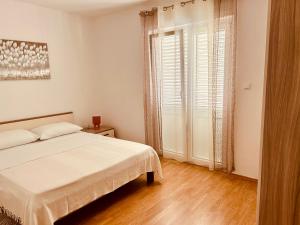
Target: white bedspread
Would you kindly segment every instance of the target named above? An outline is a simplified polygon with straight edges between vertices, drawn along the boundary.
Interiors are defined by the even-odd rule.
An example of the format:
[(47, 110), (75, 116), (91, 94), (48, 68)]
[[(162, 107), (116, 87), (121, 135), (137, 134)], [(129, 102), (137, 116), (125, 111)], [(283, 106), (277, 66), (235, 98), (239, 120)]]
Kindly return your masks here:
[(160, 162), (156, 152), (149, 146), (132, 142), (80, 132), (48, 140), (12, 148), (5, 150), (0, 150), (0, 206), (3, 206), (17, 216), (21, 218), (23, 225), (50, 225), (60, 218), (78, 209), (96, 199), (112, 191), (145, 173), (153, 171), (162, 179), (162, 174)]

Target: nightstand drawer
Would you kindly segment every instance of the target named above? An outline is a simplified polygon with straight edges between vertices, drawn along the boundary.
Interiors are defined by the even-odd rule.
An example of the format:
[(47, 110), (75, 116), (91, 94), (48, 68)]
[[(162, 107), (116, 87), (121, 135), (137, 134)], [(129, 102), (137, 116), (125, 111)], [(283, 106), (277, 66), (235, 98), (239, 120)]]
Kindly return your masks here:
[(114, 129), (110, 129), (112, 130), (108, 130), (100, 133), (98, 134), (109, 137), (114, 137)]
[(109, 137), (115, 137), (115, 135), (114, 128), (109, 126), (99, 126), (101, 127), (97, 129), (95, 128), (85, 128), (81, 131), (89, 133), (96, 134)]

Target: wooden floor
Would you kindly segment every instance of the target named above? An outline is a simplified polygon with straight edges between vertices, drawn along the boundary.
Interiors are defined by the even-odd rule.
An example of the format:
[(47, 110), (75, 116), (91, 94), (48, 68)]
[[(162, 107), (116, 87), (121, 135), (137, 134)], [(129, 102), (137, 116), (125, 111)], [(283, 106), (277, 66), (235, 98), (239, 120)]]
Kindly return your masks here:
[(116, 225), (120, 224), (129, 225), (167, 225), (171, 224), (186, 225), (251, 225), (255, 224), (256, 216), (256, 190), (257, 186), (256, 182), (247, 180), (217, 172), (211, 172), (204, 168), (197, 166), (170, 160), (163, 159), (162, 164), (165, 179), (161, 183), (156, 181), (153, 185), (147, 186), (145, 176), (144, 176), (101, 198), (97, 201), (72, 214), (54, 224), (61, 225), (96, 225), (105, 224)]

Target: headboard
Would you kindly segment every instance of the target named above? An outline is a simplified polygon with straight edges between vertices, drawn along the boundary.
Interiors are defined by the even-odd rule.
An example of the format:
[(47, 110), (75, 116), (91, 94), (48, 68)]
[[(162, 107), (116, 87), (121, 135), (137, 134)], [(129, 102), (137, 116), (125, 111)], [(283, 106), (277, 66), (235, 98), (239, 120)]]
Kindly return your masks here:
[(18, 129), (27, 129), (29, 130), (39, 126), (57, 122), (74, 122), (74, 119), (73, 112), (63, 112), (65, 113), (61, 113), (48, 115), (34, 117), (21, 119), (9, 121), (0, 122), (0, 132), (9, 130)]

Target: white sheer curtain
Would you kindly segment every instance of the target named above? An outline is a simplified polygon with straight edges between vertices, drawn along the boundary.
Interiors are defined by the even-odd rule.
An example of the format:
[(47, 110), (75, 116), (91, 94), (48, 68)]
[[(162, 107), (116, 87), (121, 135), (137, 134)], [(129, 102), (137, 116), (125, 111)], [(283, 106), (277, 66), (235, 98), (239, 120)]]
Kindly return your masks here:
[[(234, 125), (235, 103), (235, 84), (236, 62), (236, 36), (237, 14), (237, 0), (214, 0), (214, 40), (213, 44), (214, 48), (213, 59), (213, 71), (212, 75), (216, 78), (218, 74), (223, 73), (224, 79), (223, 90), (222, 121), (218, 121), (223, 125), (218, 125), (217, 121), (214, 126), (216, 137), (213, 139), (215, 144), (213, 150), (215, 156), (220, 154), (221, 162), (221, 168), (230, 174), (234, 169)], [(218, 85), (215, 85), (216, 89), (212, 90), (218, 95)], [(216, 158), (213, 160), (215, 169), (216, 166)], [(217, 109), (214, 115), (218, 116), (218, 111)], [(216, 108), (218, 109), (218, 102), (216, 102)]]
[[(234, 47), (235, 39), (232, 33), (234, 29), (234, 19), (230, 10), (226, 7), (228, 3), (234, 5), (233, 1), (212, 0), (204, 1), (199, 0), (192, 4), (186, 4), (183, 8), (178, 1), (165, 12), (161, 7), (158, 12), (158, 32), (154, 39), (157, 47), (156, 68), (158, 91), (161, 101), (162, 150), (165, 156), (202, 165), (208, 166), (212, 169), (221, 168), (231, 172), (233, 168), (233, 126), (234, 92), (234, 74), (235, 70), (234, 63)], [(223, 14), (225, 7), (227, 11)]]
[(154, 8), (150, 11), (141, 11), (140, 13), (142, 25), (144, 44), (144, 72), (143, 76), (144, 80), (144, 111), (145, 133), (146, 144), (152, 146), (157, 152), (160, 156), (162, 153), (161, 123), (160, 95), (157, 81), (158, 77), (157, 70), (158, 67), (157, 50), (156, 42), (154, 34), (157, 32), (158, 24), (157, 8)]

